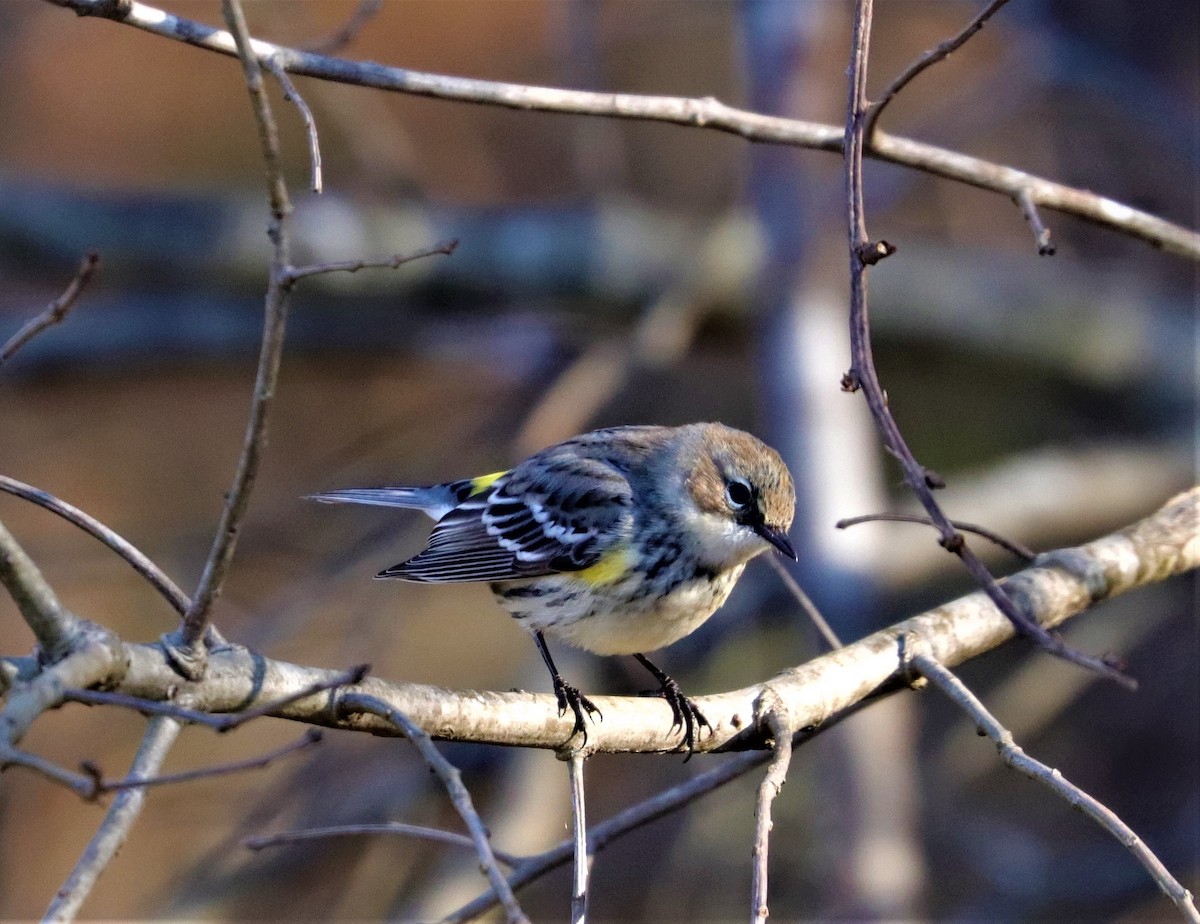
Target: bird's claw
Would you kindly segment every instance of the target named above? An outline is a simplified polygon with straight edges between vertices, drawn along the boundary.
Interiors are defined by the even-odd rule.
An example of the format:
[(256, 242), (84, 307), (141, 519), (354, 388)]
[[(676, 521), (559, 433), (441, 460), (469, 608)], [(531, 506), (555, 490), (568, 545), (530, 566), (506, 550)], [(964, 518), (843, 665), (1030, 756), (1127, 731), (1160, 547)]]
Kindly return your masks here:
[(684, 695), (676, 682), (668, 677), (658, 690), (646, 691), (640, 695), (661, 697), (668, 703), (673, 715), (673, 721), (670, 731), (675, 732), (678, 728), (683, 734), (683, 739), (675, 751), (686, 751), (685, 764), (694, 753), (699, 730), (705, 728), (712, 732), (711, 724), (691, 699)]
[(572, 710), (575, 720), (571, 735), (582, 734), (582, 744), (586, 746), (587, 738), (585, 715), (597, 715), (602, 721), (603, 715), (599, 708), (575, 687), (561, 681), (555, 682), (555, 693), (558, 705), (559, 716), (565, 715), (568, 708)]

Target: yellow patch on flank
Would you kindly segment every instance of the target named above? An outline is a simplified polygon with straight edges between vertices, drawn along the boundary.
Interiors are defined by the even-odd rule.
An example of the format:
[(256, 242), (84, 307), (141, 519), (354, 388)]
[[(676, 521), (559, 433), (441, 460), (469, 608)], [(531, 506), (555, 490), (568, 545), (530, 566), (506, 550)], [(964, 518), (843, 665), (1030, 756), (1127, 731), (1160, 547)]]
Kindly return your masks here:
[(469, 496), (475, 496), (481, 493), (494, 484), (500, 478), (508, 472), (500, 471), (471, 479), (471, 484), (472, 488)]
[(623, 578), (634, 564), (630, 547), (623, 546), (606, 553), (595, 564), (576, 572), (575, 576), (587, 583), (594, 586), (613, 583)]

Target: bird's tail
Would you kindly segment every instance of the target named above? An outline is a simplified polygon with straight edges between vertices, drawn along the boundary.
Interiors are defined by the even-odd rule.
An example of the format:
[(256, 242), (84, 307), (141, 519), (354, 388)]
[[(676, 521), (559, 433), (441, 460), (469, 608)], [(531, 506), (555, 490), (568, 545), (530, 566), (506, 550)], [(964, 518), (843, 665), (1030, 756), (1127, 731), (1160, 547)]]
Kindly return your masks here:
[(419, 487), (398, 486), (346, 489), (310, 495), (309, 499), (325, 503), (344, 503), (415, 509), (423, 511), (435, 520), (439, 520), (469, 498), (482, 493), (497, 483), (506, 473), (500, 472), (484, 476), (436, 485)]
[(396, 486), (392, 487), (346, 489), (310, 495), (309, 499), (325, 503), (342, 503), (404, 508), (421, 510), (437, 521), (457, 505), (457, 493), (454, 489), (456, 483), (421, 487)]

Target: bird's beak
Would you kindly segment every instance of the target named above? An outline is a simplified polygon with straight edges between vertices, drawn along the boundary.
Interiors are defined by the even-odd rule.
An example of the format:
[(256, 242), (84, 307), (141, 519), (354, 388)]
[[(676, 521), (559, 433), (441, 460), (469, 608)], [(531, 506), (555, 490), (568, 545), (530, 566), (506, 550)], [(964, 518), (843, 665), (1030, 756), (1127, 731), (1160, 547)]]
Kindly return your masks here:
[(781, 553), (794, 560), (798, 560), (798, 556), (785, 532), (782, 530), (763, 523), (756, 526), (755, 531)]

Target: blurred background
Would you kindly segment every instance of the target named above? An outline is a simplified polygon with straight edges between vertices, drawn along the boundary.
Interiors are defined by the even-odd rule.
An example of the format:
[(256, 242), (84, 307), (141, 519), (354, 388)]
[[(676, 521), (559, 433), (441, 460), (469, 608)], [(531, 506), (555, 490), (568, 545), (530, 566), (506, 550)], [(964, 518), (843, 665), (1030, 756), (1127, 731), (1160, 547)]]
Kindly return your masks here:
[[(295, 208), (297, 262), (391, 255), (457, 237), (458, 252), (401, 268), (317, 277), (298, 287), (266, 459), (216, 622), (230, 638), (282, 659), (338, 668), (369, 660), (378, 676), (460, 688), (549, 690), (536, 649), (478, 587), (424, 587), (369, 580), (419, 547), (429, 524), (406, 512), (316, 507), (302, 496), (335, 487), (447, 480), (503, 468), (535, 449), (596, 425), (716, 419), (757, 432), (785, 453), (800, 484), (796, 575), (847, 641), (971, 589), (968, 579), (921, 526), (833, 528), (839, 517), (911, 508), (893, 463), (881, 455), (860, 396), (845, 395), (847, 282), (841, 160), (833, 154), (757, 146), (714, 132), (452, 104), (296, 78), (319, 126), (327, 191), (307, 193), (308, 153), (300, 118), (272, 87)], [(79, 506), (130, 539), (190, 591), (198, 578), (239, 451), (253, 380), (268, 251), (261, 159), (237, 61), (29, 0), (7, 0), (0, 20), (0, 341), (61, 292), (88, 248), (101, 252), (100, 273), (68, 321), (42, 334), (0, 370), (0, 470)], [(1058, 255), (1041, 259), (1018, 208), (1001, 197), (880, 163), (866, 164), (868, 230), (900, 249), (871, 273), (877, 361), (896, 416), (919, 459), (948, 478), (946, 510), (1043, 550), (1087, 540), (1155, 509), (1195, 474), (1196, 265), (1105, 229), (1047, 212)], [(1042, 789), (1006, 770), (952, 707), (926, 692), (871, 708), (800, 750), (775, 811), (770, 906), (775, 920), (1174, 920), (1174, 913), (1126, 851)], [(390, 819), (459, 829), (443, 793), (405, 743), (332, 732), (321, 747), (256, 772), (151, 791), (144, 815), (84, 910), (89, 919), (437, 919), (483, 888), (473, 855), (398, 838), (345, 838), (251, 853), (241, 838), (300, 827)], [(881, 128), (1029, 170), (1195, 227), (1200, 203), (1200, 8), (1188, 0), (1144, 4), (1062, 1), (1008, 6), (964, 49), (920, 77), (889, 107)], [(720, 99), (734, 106), (834, 123), (843, 121), (850, 3), (386, 0), (341, 55), (423, 70), (515, 82)], [(1024, 746), (1117, 811), (1194, 892), (1200, 884), (1200, 643), (1194, 582), (1179, 580), (1103, 606), (1065, 631), (1073, 645), (1123, 654), (1142, 689), (1134, 696), (1017, 643), (960, 671)], [(594, 865), (592, 913), (596, 921), (742, 920), (746, 916), (757, 773), (608, 847)], [(821, 645), (771, 568), (756, 561), (721, 614), (658, 659), (693, 695), (744, 686), (821, 653)], [(14, 497), (0, 496), (0, 514), (71, 608), (135, 641), (173, 629), (176, 617), (120, 560), (78, 531)], [(40, 916), (104, 812), (20, 770), (0, 784), (0, 919)], [(550, 753), (448, 745), (500, 848), (538, 853), (569, 833), (566, 771)], [(71, 705), (37, 722), (27, 746), (70, 767), (90, 758), (115, 777), (127, 768), (144, 725), (138, 716)], [(974, 3), (913, 0), (876, 9), (869, 93), (975, 15)], [(723, 759), (600, 755), (588, 763), (589, 819), (596, 822)], [(289, 46), (318, 47), (354, 15), (357, 2), (246, 2), (253, 34)], [(224, 737), (189, 729), (168, 759), (168, 771), (256, 755), (299, 735), (297, 726), (265, 719)], [(636, 664), (555, 650), (563, 673), (590, 692), (636, 692), (646, 683)], [(520, 895), (535, 921), (566, 918), (570, 874), (563, 869)], [(0, 599), (0, 651), (23, 654), (32, 641), (9, 599)], [(218, 26), (217, 2), (160, 3), (170, 12)], [(982, 547), (1000, 573), (1019, 565)]]

